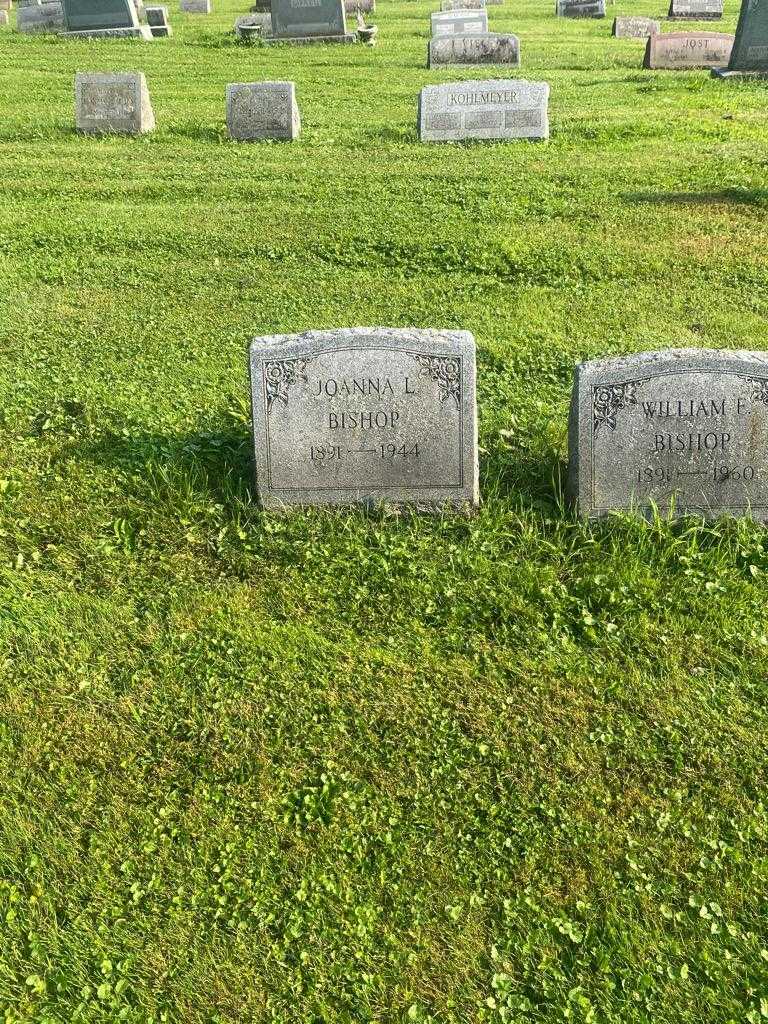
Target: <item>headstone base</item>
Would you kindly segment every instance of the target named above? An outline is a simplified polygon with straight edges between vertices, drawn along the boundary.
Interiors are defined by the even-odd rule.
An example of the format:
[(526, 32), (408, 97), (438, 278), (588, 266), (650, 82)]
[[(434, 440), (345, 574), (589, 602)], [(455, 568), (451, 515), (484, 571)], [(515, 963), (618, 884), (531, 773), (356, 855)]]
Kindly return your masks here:
[(153, 38), (171, 37), (172, 33), (172, 29), (170, 25), (166, 25), (164, 26), (149, 26)]
[(108, 29), (97, 29), (74, 31), (67, 31), (59, 33), (61, 37), (70, 38), (127, 38), (132, 37), (147, 40), (153, 40), (153, 34), (150, 27), (141, 25), (143, 26)]
[(746, 78), (758, 80), (768, 80), (768, 70), (764, 71), (748, 71), (730, 70), (726, 68), (711, 69), (711, 76), (720, 79), (739, 79)]
[(687, 21), (709, 21), (722, 20), (722, 14), (718, 13), (702, 13), (698, 14), (690, 14), (670, 15), (665, 19), (670, 22)]
[(263, 40), (266, 45), (284, 44), (299, 45), (305, 45), (331, 43), (351, 44), (358, 42), (356, 33), (344, 33), (343, 35), (295, 37), (282, 37), (272, 36)]

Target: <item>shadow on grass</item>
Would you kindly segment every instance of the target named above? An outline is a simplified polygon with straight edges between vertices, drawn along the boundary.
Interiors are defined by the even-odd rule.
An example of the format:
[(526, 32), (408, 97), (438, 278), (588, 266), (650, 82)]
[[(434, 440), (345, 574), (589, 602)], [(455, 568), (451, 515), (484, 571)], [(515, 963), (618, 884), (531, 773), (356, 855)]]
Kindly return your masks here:
[(656, 205), (718, 205), (723, 204), (748, 205), (762, 207), (768, 206), (768, 189), (751, 189), (729, 188), (718, 191), (695, 193), (665, 192), (625, 193), (622, 197), (625, 201), (635, 203), (644, 203)]
[(567, 514), (569, 506), (566, 495), (567, 465), (555, 451), (548, 451), (540, 455), (497, 447), (494, 451), (486, 453), (481, 462), (481, 498), (485, 501), (492, 499), (514, 502), (520, 508), (537, 511), (546, 515)]

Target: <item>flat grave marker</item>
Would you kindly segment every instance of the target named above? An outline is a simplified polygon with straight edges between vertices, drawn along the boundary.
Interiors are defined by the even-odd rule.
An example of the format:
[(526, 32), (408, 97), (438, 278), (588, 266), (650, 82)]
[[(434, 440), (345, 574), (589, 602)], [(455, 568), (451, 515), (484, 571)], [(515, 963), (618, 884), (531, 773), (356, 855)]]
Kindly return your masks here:
[(289, 81), (269, 81), (253, 83), (230, 83), (226, 89), (226, 120), (230, 137), (238, 141), (258, 141), (270, 139), (292, 141), (300, 134), (300, 117), (295, 95), (295, 84)]
[(431, 511), (447, 506), (476, 505), (479, 500), (474, 338), (469, 332), (378, 328), (359, 328), (255, 338), (250, 347), (254, 450), (258, 499), (264, 507), (388, 502), (413, 505)]
[(661, 25), (659, 21), (650, 18), (638, 16), (618, 16), (613, 20), (612, 35), (618, 38), (646, 38), (661, 31)]
[(582, 363), (576, 367), (569, 425), (569, 490), (583, 516), (602, 516), (614, 510), (635, 510), (650, 516), (655, 505), (663, 515), (692, 513), (710, 517), (726, 513), (768, 520), (768, 354), (760, 352), (693, 349), (673, 349)]
[(719, 68), (728, 63), (735, 36), (723, 33), (693, 32), (680, 32), (659, 34), (650, 36), (647, 42), (643, 65), (646, 69), (685, 70), (703, 68)]

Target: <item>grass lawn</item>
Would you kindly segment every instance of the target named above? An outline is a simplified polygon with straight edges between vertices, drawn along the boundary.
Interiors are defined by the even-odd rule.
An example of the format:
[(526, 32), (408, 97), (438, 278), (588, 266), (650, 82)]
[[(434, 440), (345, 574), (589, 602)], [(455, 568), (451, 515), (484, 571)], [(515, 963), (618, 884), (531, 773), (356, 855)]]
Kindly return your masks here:
[[(350, 1024), (354, 1022), (756, 1024), (768, 1015), (768, 535), (749, 522), (582, 525), (562, 500), (571, 365), (582, 358), (676, 345), (768, 349), (768, 83), (715, 82), (708, 74), (642, 71), (643, 42), (609, 37), (614, 13), (665, 14), (662, 0), (611, 4), (606, 21), (555, 20), (549, 0), (513, 0), (489, 10), (491, 28), (520, 34), (524, 76), (551, 82), (551, 142), (424, 147), (415, 141), (416, 95), (429, 82), (488, 76), (484, 69), (425, 70), (430, 1), (378, 0), (378, 47), (239, 47), (229, 33), (245, 2), (215, 0), (210, 18), (171, 13), (175, 37), (150, 43), (65, 41), (0, 31), (0, 586), (0, 1004), (6, 1024), (64, 1022)], [(482, 509), (473, 519), (312, 510), (267, 517), (253, 505), (245, 349), (251, 335), (369, 324), (470, 329), (478, 339)], [(77, 137), (72, 126), (75, 70), (144, 70), (159, 126), (143, 139)], [(294, 79), (304, 128), (297, 144), (236, 145), (224, 137), (226, 82)], [(734, 31), (739, 5), (729, 0), (717, 31)]]

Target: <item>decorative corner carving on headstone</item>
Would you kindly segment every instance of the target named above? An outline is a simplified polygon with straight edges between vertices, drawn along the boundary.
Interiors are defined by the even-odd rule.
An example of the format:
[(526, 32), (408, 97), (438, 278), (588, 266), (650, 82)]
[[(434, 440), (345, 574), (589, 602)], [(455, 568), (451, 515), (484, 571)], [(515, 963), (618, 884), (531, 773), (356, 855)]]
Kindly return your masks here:
[(617, 413), (628, 406), (636, 404), (636, 389), (645, 380), (635, 380), (609, 385), (596, 385), (593, 389), (593, 408), (594, 428), (595, 434), (601, 426), (606, 426), (614, 431), (617, 423)]
[(288, 405), (290, 387), (300, 382), (306, 383), (307, 377), (304, 371), (310, 360), (300, 359), (271, 361), (264, 364), (264, 383), (267, 402), (267, 413), (271, 412), (274, 403), (278, 401), (284, 405)]
[(461, 399), (461, 388), (460, 363), (458, 359), (441, 357), (414, 353), (414, 357), (422, 368), (422, 374), (438, 384), (442, 402), (451, 398), (455, 401), (457, 409), (460, 405)]

